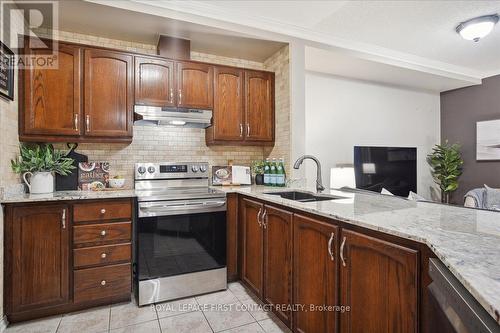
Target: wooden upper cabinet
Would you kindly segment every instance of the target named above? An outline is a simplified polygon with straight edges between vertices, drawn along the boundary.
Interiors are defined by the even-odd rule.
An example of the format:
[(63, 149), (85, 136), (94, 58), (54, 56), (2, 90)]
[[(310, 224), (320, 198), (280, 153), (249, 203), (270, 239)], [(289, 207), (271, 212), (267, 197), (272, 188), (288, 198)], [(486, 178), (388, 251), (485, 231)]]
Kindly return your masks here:
[(265, 205), (263, 216), (264, 224), (264, 278), (263, 291), (264, 301), (270, 304), (281, 305), (275, 309), (276, 315), (289, 326), (291, 323), (291, 311), (282, 305), (292, 305), (292, 278), (291, 274), (292, 270), (292, 213), (269, 205)]
[(245, 71), (245, 102), (246, 122), (246, 140), (255, 141), (274, 141), (274, 80), (274, 75), (268, 72), (252, 71)]
[(177, 105), (184, 108), (213, 109), (213, 66), (201, 63), (183, 62), (176, 62), (177, 80)]
[[(20, 120), (20, 136), (29, 135), (79, 136), (81, 126), (81, 96), (80, 91), (81, 69), (81, 48), (62, 44), (57, 51), (58, 67), (54, 69), (34, 67), (21, 71), (24, 76), (20, 86), (24, 88), (24, 98)], [(26, 52), (35, 55), (40, 52), (35, 49), (26, 49)]]
[(248, 285), (257, 296), (262, 297), (263, 275), (263, 230), (260, 218), (263, 211), (263, 205), (260, 203), (252, 200), (242, 199), (242, 219), (241, 223), (242, 231), (241, 277), (244, 282)]
[(243, 70), (227, 67), (215, 67), (214, 72), (214, 102), (212, 126), (208, 131), (212, 131), (210, 140), (242, 141), (244, 137), (244, 93), (243, 89), (244, 83), (244, 74)]
[(309, 306), (333, 306), (338, 305), (338, 295), (337, 262), (338, 258), (336, 254), (338, 231), (338, 227), (312, 218), (295, 214), (293, 218), (293, 292), (294, 304), (304, 304), (307, 308), (300, 311), (294, 312), (293, 319), (296, 332), (306, 333), (327, 332), (333, 333), (338, 331), (336, 322), (337, 315), (335, 311), (310, 311)]
[(42, 205), (35, 207), (27, 207), (21, 206), (12, 208), (8, 215), (6, 234), (11, 236), (6, 241), (6, 254), (7, 266), (11, 271), (6, 274), (6, 288), (8, 295), (6, 301), (7, 313), (27, 311), (47, 306), (54, 306), (69, 303), (70, 293), (69, 253), (70, 249), (69, 228), (69, 211), (66, 205)]
[(341, 332), (389, 332), (412, 333), (417, 332), (418, 292), (418, 251), (401, 246), (362, 234), (343, 229), (341, 239), (345, 246), (341, 246), (341, 251), (345, 264), (341, 266), (341, 300), (340, 304), (350, 306), (350, 311), (340, 314)]
[(133, 104), (134, 100), (133, 91), (133, 56), (118, 52), (95, 49), (85, 49), (85, 73), (84, 82), (85, 104), (85, 135), (89, 136), (108, 137), (132, 137), (133, 113)]
[(135, 56), (135, 104), (142, 104), (152, 106), (166, 107), (171, 106), (175, 106), (175, 102), (174, 65), (173, 61), (157, 59), (158, 58)]

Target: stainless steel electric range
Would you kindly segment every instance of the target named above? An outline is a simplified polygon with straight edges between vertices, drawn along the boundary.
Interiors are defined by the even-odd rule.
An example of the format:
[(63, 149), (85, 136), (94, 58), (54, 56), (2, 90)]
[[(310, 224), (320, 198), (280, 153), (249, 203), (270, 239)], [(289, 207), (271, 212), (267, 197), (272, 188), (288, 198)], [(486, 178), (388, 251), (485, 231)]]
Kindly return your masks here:
[(207, 163), (166, 163), (139, 163), (135, 165), (135, 187), (138, 198), (137, 202), (136, 249), (136, 288), (138, 303), (142, 305), (227, 289), (226, 268), (226, 198), (225, 193), (209, 188), (209, 168)]

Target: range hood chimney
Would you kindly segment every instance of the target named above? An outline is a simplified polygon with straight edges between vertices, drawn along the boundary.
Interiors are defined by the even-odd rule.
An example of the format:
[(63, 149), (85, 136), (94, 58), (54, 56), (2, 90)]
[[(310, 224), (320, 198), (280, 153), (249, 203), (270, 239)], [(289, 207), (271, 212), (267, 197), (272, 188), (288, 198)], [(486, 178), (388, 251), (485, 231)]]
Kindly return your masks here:
[(157, 54), (168, 58), (180, 60), (190, 60), (190, 40), (172, 37), (164, 35), (160, 35), (160, 37), (157, 46)]

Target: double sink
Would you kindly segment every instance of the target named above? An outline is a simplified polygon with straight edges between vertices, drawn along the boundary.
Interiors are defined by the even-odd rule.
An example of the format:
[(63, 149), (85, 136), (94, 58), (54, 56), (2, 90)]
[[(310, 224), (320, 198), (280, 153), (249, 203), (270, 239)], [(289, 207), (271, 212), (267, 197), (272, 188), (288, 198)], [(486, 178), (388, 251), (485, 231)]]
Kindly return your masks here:
[(338, 196), (325, 194), (315, 194), (310, 192), (296, 191), (286, 191), (282, 192), (269, 192), (263, 193), (269, 195), (276, 195), (282, 198), (286, 199), (305, 203), (308, 202), (327, 201), (332, 200), (345, 199), (345, 197)]

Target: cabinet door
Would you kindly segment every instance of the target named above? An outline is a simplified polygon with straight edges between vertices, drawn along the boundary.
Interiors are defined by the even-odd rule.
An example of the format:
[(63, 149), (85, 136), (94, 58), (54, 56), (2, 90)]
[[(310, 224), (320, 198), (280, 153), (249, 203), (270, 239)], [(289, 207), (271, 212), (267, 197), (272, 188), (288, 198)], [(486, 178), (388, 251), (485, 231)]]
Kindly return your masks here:
[(266, 205), (263, 213), (264, 229), (264, 301), (270, 304), (280, 305), (280, 307), (276, 309), (276, 313), (279, 318), (288, 325), (290, 325), (291, 317), (291, 311), (281, 306), (282, 305), (291, 305), (292, 301), (291, 288), (292, 284), (291, 277), (292, 265), (291, 261), (292, 255), (292, 213), (270, 206)]
[(246, 119), (246, 140), (255, 141), (274, 141), (274, 77), (272, 73), (255, 71), (245, 71), (245, 95), (246, 101), (245, 105)]
[[(55, 135), (76, 136), (80, 135), (81, 119), (80, 81), (81, 77), (81, 50), (77, 47), (61, 44), (57, 52), (58, 69), (31, 67), (23, 71), (24, 101), (21, 123), (21, 135)], [(40, 52), (35, 49), (25, 51), (34, 55)]]
[(38, 206), (16, 207), (12, 209), (12, 216), (9, 221), (6, 238), (11, 237), (7, 245), (7, 256), (11, 256), (11, 271), (6, 288), (10, 290), (10, 300), (12, 307), (8, 312), (19, 312), (49, 306), (64, 304), (69, 302), (69, 253), (70, 249), (69, 230), (69, 214), (67, 205), (53, 205), (49, 206)]
[(132, 56), (124, 53), (103, 50), (89, 49), (85, 49), (85, 75), (84, 79), (85, 103), (85, 134), (89, 136), (112, 137), (132, 137), (133, 113), (133, 67)]
[(213, 125), (213, 139), (218, 140), (239, 141), (243, 140), (244, 129), (243, 108), (243, 71), (235, 68), (219, 67), (215, 67), (214, 94)]
[(174, 92), (174, 62), (172, 61), (157, 59), (146, 57), (141, 57), (135, 56), (135, 104), (142, 104), (152, 106), (157, 106), (162, 107), (175, 105)]
[(262, 261), (263, 255), (263, 230), (260, 218), (263, 208), (263, 204), (247, 199), (243, 199), (242, 208), (242, 271), (241, 273), (243, 281), (251, 288), (254, 293), (260, 297), (262, 297), (262, 291), (263, 269)]
[(212, 109), (213, 105), (213, 66), (205, 64), (186, 62), (176, 62), (177, 78), (177, 104), (179, 107), (205, 109)]
[(316, 308), (311, 311), (311, 305), (317, 307), (338, 305), (338, 299), (337, 258), (335, 249), (337, 244), (338, 230), (336, 226), (307, 217), (295, 214), (293, 220), (293, 283), (294, 287), (293, 298), (294, 303), (305, 307), (294, 313), (294, 328), (296, 332), (314, 333), (319, 332), (337, 332), (337, 316), (335, 311), (321, 311), (321, 308)]
[(417, 332), (417, 265), (418, 255), (417, 251), (351, 231), (343, 230), (341, 236), (343, 247), (341, 244), (341, 254), (343, 258), (341, 270), (341, 304), (350, 306), (350, 311), (340, 315), (341, 332), (392, 332), (404, 333)]

